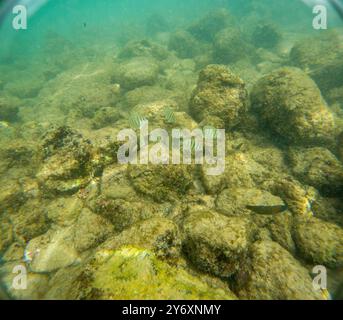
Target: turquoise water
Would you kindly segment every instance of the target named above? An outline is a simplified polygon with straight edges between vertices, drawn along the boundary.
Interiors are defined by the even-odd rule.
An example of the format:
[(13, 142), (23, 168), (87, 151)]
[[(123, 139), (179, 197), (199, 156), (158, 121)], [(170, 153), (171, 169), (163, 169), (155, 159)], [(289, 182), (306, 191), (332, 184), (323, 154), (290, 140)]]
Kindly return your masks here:
[[(343, 108), (343, 22), (326, 1), (327, 27), (317, 31), (313, 26), (316, 16), (312, 8), (321, 1), (275, 0), (49, 0), (34, 12), (28, 5), (27, 30), (15, 30), (11, 23), (16, 16), (9, 11), (0, 28), (0, 299), (271, 299), (342, 299), (343, 268)], [(217, 140), (215, 147), (223, 147), (223, 170), (219, 176), (208, 176), (209, 164), (122, 164), (117, 157), (120, 146), (117, 136), (121, 130), (131, 130), (131, 135), (138, 134), (142, 121), (148, 121), (150, 129), (163, 129), (171, 138), (173, 129), (207, 130), (214, 140), (224, 131), (225, 142)], [(206, 153), (206, 137), (189, 144), (191, 154)], [(315, 287), (316, 267), (325, 266), (327, 286)], [(139, 142), (152, 136), (149, 132), (136, 138)], [(132, 148), (141, 158), (142, 146)], [(19, 285), (15, 276), (24, 273)], [(149, 140), (148, 151), (154, 147)]]

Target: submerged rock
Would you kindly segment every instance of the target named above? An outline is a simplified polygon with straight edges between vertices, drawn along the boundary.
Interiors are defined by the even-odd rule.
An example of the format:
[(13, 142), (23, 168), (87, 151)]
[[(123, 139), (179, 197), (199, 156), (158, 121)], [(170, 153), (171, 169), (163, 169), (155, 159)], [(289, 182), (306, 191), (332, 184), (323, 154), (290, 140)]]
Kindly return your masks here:
[(199, 79), (197, 87), (193, 93), (190, 102), (190, 111), (194, 118), (200, 122), (209, 117), (217, 117), (223, 120), (227, 129), (231, 129), (239, 124), (247, 110), (247, 92), (244, 83), (239, 77), (232, 73), (230, 69), (223, 65), (210, 65), (200, 72)]
[(96, 160), (92, 158), (94, 151), (90, 143), (68, 127), (60, 127), (46, 134), (43, 145), (43, 163), (37, 175), (40, 187), (45, 197), (49, 197), (57, 195), (68, 195), (73, 194), (86, 185), (91, 181), (92, 177), (97, 170), (97, 165), (99, 165)]
[(191, 187), (193, 182), (192, 179), (191, 170), (190, 166), (184, 165), (132, 165), (128, 167), (128, 176), (133, 186), (138, 193), (148, 196), (158, 202), (162, 202), (175, 201), (183, 197), (188, 192)]
[(251, 249), (251, 259), (250, 263), (240, 270), (240, 274), (237, 277), (242, 288), (237, 290), (238, 294), (241, 299), (259, 300), (323, 300), (321, 293), (314, 291), (312, 280), (308, 271), (288, 252), (275, 242), (269, 241), (261, 241), (254, 244)]
[(224, 9), (220, 9), (210, 13), (196, 22), (188, 28), (188, 31), (195, 37), (199, 40), (211, 42), (219, 31), (227, 27), (231, 26), (235, 26), (235, 22), (234, 19), (228, 11)]
[(304, 144), (316, 145), (327, 144), (333, 141), (335, 134), (335, 128), (334, 117), (322, 97), (320, 91), (316, 85), (304, 72), (299, 69), (293, 68), (282, 68), (260, 79), (253, 89), (251, 99), (253, 108), (258, 114), (263, 123), (267, 124), (273, 131), (281, 136), (291, 143), (300, 145)]
[(303, 257), (312, 263), (317, 264), (321, 264), (327, 267), (332, 268), (343, 267), (343, 229), (334, 224), (326, 222), (316, 218), (310, 218), (308, 219), (297, 219), (294, 230), (294, 234), (297, 247)]
[(123, 232), (108, 240), (102, 247), (105, 249), (118, 249), (124, 246), (130, 245), (136, 247), (152, 250), (156, 255), (158, 257), (162, 259), (174, 259), (179, 258), (181, 246), (180, 233), (176, 224), (165, 218), (155, 217), (137, 223), (128, 229), (124, 230)]
[(137, 57), (142, 57), (153, 58), (158, 60), (162, 60), (166, 59), (169, 55), (168, 50), (162, 46), (159, 45), (148, 40), (141, 40), (139, 41), (132, 41), (126, 44), (126, 46), (119, 52), (118, 58), (123, 59), (131, 59)]
[(13, 122), (18, 120), (18, 116), (19, 108), (18, 99), (7, 97), (2, 97), (4, 96), (0, 97), (0, 121), (6, 121)]
[(178, 56), (182, 59), (191, 58), (200, 54), (201, 50), (201, 46), (200, 44), (189, 32), (185, 31), (179, 31), (173, 34), (172, 34), (169, 40), (168, 46), (169, 50), (172, 50), (176, 52)]
[(195, 267), (202, 271), (207, 272), (216, 276), (224, 278), (230, 277), (234, 274), (245, 264), (249, 247), (252, 239), (253, 229), (249, 220), (245, 218), (235, 217), (226, 217), (214, 212), (198, 212), (196, 213), (191, 213), (189, 217), (183, 223), (184, 236), (183, 247), (185, 253)]
[(267, 23), (262, 23), (258, 25), (257, 24), (256, 28), (253, 33), (251, 38), (252, 42), (256, 47), (261, 48), (272, 49), (276, 47), (280, 42), (282, 38), (282, 36), (280, 32), (275, 25)]
[(214, 40), (214, 50), (213, 54), (214, 56), (214, 60), (218, 63), (227, 64), (231, 64), (237, 61), (237, 60), (246, 58), (251, 51), (247, 43), (243, 39), (243, 37), (239, 29), (233, 28), (227, 28), (217, 33)]
[(208, 284), (204, 281), (200, 280), (183, 269), (171, 266), (157, 258), (151, 251), (128, 246), (117, 250), (101, 250), (96, 253), (95, 257), (89, 266), (80, 276), (78, 286), (81, 288), (79, 296), (83, 299), (115, 300), (121, 299), (181, 300), (223, 299), (228, 300), (235, 299), (234, 294), (228, 289), (222, 286)]
[(330, 31), (321, 34), (315, 38), (311, 37), (312, 38), (303, 39), (294, 45), (290, 54), (290, 61), (296, 66), (308, 72), (311, 77), (315, 81), (322, 91), (325, 96), (327, 96), (329, 90), (343, 85), (343, 65), (342, 60), (343, 52), (343, 48), (341, 36), (338, 32)]
[(45, 234), (30, 241), (25, 250), (27, 256), (33, 257), (31, 262), (30, 260), (30, 271), (37, 273), (49, 273), (57, 270), (80, 262), (78, 254), (72, 244), (70, 237), (70, 229), (68, 228), (53, 231), (51, 230)]
[(324, 148), (311, 148), (307, 149), (293, 148), (289, 151), (289, 156), (294, 175), (301, 181), (304, 183), (312, 186), (319, 190), (324, 196), (338, 196), (343, 194), (343, 166), (339, 160), (328, 150)]
[(137, 57), (126, 61), (119, 64), (115, 71), (112, 81), (120, 84), (124, 88), (122, 89), (130, 90), (134, 89), (138, 87), (152, 85), (156, 82), (159, 70), (159, 67), (155, 60), (150, 58), (144, 57)]

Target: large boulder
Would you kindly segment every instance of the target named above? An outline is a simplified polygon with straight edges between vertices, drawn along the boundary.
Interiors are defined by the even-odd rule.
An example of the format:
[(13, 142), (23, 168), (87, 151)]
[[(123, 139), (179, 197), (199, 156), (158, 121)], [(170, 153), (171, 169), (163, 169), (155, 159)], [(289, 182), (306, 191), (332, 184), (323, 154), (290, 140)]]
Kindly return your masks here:
[(301, 68), (309, 73), (310, 75), (315, 81), (326, 97), (330, 89), (343, 86), (343, 65), (342, 61), (343, 53), (343, 48), (341, 36), (338, 32), (330, 31), (329, 32), (321, 33), (314, 39), (312, 35), (310, 38), (304, 39), (295, 44), (290, 53), (290, 59), (294, 66)]
[(250, 264), (241, 269), (241, 273), (236, 279), (241, 280), (238, 285), (243, 287), (237, 290), (239, 297), (243, 299), (260, 300), (321, 300), (322, 296), (320, 292), (314, 291), (312, 280), (308, 271), (287, 251), (275, 242), (269, 241), (259, 241), (254, 244), (251, 249), (251, 259)]
[(191, 171), (191, 167), (186, 165), (130, 165), (128, 168), (128, 176), (134, 188), (137, 192), (150, 198), (158, 202), (162, 202), (175, 201), (185, 196), (193, 184)]
[(112, 80), (118, 83), (126, 90), (132, 90), (139, 87), (145, 86), (152, 85), (156, 82), (159, 70), (159, 67), (155, 60), (150, 58), (144, 57), (137, 57), (121, 63), (117, 66), (116, 70)]
[(319, 190), (324, 196), (338, 196), (343, 194), (343, 165), (330, 151), (324, 148), (310, 148), (306, 149), (300, 148), (292, 148), (288, 154), (294, 175), (301, 181), (304, 183), (312, 186)]
[(81, 274), (78, 279), (74, 287), (79, 288), (77, 298), (88, 299), (113, 300), (121, 299), (146, 300), (144, 299), (182, 300), (223, 299), (228, 300), (235, 299), (234, 294), (222, 285), (214, 285), (208, 284), (187, 272), (182, 268), (173, 267), (157, 258), (152, 251), (129, 246), (125, 246), (117, 250), (101, 250), (97, 252), (94, 258)]
[(290, 143), (299, 145), (306, 144), (317, 145), (330, 143), (334, 139), (335, 131), (335, 124), (333, 115), (322, 97), (319, 89), (310, 77), (305, 73), (299, 69), (293, 68), (282, 68), (266, 76), (259, 80), (253, 89), (251, 96), (252, 106), (259, 116), (262, 122), (270, 127), (272, 131), (278, 134)]
[(213, 212), (194, 212), (187, 217), (183, 224), (184, 235), (183, 250), (195, 267), (202, 271), (224, 278), (228, 278), (236, 273), (246, 261), (249, 247), (251, 243), (253, 233), (253, 229), (248, 218), (234, 217), (228, 218), (217, 213)]
[(197, 88), (193, 92), (190, 103), (190, 111), (194, 118), (200, 122), (210, 117), (216, 117), (222, 120), (227, 129), (231, 129), (239, 124), (247, 111), (247, 92), (243, 81), (224, 65), (209, 65), (200, 72)]
[(297, 219), (294, 230), (294, 234), (297, 247), (303, 257), (310, 262), (316, 264), (321, 264), (327, 267), (333, 268), (342, 267), (343, 265), (343, 229), (336, 225), (316, 218), (312, 218), (308, 219)]
[(46, 133), (43, 144), (43, 161), (40, 169), (37, 174), (39, 184), (44, 196), (49, 197), (57, 195), (68, 195), (73, 194), (80, 189), (85, 187), (91, 180), (94, 173), (96, 160), (92, 158), (93, 154), (93, 150), (90, 142), (85, 139), (80, 135), (68, 127), (63, 126)]
[(227, 27), (233, 26), (237, 25), (233, 17), (226, 9), (220, 9), (215, 11), (211, 12), (202, 18), (197, 21), (188, 28), (188, 30), (193, 36), (199, 40), (204, 41), (211, 42), (219, 31)]

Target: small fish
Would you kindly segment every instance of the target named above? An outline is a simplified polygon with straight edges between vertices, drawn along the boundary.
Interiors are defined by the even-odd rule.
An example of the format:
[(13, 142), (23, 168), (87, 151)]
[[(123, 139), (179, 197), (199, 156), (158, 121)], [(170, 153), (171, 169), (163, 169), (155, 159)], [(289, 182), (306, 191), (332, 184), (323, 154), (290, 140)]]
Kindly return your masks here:
[(269, 215), (280, 213), (281, 213), (287, 210), (289, 206), (285, 205), (277, 205), (275, 206), (247, 206), (246, 208), (258, 214)]
[(217, 129), (211, 126), (205, 126), (203, 129), (205, 138), (208, 139), (216, 139), (218, 135), (218, 133)]
[(143, 122), (147, 120), (136, 112), (132, 112), (129, 117), (129, 123), (131, 128), (134, 129), (140, 129), (142, 125)]
[(176, 122), (175, 115), (173, 109), (169, 107), (165, 107), (163, 112), (164, 114), (164, 116), (166, 123), (170, 124), (174, 124)]

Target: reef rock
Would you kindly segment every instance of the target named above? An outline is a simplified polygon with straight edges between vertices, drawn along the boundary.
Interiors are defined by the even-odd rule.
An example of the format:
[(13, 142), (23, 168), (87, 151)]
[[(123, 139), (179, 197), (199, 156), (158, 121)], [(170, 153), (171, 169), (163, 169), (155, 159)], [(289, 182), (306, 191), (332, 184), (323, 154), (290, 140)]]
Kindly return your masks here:
[(211, 299), (215, 300), (220, 299), (230, 300), (235, 298), (234, 294), (229, 290), (221, 285), (214, 286), (193, 276), (183, 269), (170, 266), (165, 262), (158, 259), (151, 251), (133, 247), (124, 247), (118, 250), (101, 250), (96, 253), (95, 257), (88, 268), (79, 276), (80, 298), (85, 299), (116, 300), (117, 299), (133, 299), (142, 300), (149, 299), (153, 300), (157, 299), (168, 300), (196, 300)]
[(230, 64), (235, 62), (240, 59), (244, 59), (248, 54), (251, 50), (249, 52), (249, 47), (247, 43), (243, 39), (242, 35), (238, 29), (233, 28), (229, 28), (219, 31), (215, 37), (214, 42), (214, 60), (218, 63), (226, 64)]
[(0, 96), (0, 121), (6, 121), (13, 122), (17, 120), (18, 120), (18, 114), (19, 110), (18, 99), (14, 99), (16, 98), (2, 96), (1, 98)]
[(120, 63), (116, 69), (115, 73), (112, 80), (115, 82), (120, 84), (124, 89), (128, 90), (132, 90), (138, 87), (152, 85), (156, 82), (159, 70), (159, 66), (153, 59), (144, 57), (136, 57), (124, 62)]
[(169, 50), (174, 50), (181, 59), (192, 58), (200, 53), (201, 49), (200, 43), (188, 32), (186, 31), (179, 31), (173, 34), (172, 34), (169, 40), (168, 46)]
[(83, 137), (67, 127), (60, 127), (47, 133), (43, 145), (43, 163), (37, 175), (40, 187), (45, 197), (60, 195), (69, 195), (75, 193), (81, 188), (85, 187), (90, 181), (94, 172), (97, 163), (92, 157), (92, 147), (89, 141), (82, 138)]
[(231, 129), (239, 124), (247, 110), (247, 92), (244, 83), (239, 77), (232, 73), (230, 69), (223, 65), (210, 65), (200, 72), (200, 73), (197, 87), (192, 95), (190, 103), (190, 111), (194, 118), (200, 122), (209, 117), (217, 117), (223, 120), (227, 129)]
[(176, 201), (186, 194), (193, 184), (191, 171), (191, 167), (186, 165), (132, 165), (128, 167), (128, 175), (131, 182), (136, 191), (139, 193), (149, 197), (158, 202)]
[(315, 38), (302, 39), (302, 40), (295, 44), (290, 53), (290, 59), (293, 64), (294, 65), (308, 72), (311, 77), (317, 84), (325, 95), (326, 95), (329, 90), (343, 85), (343, 65), (342, 60), (343, 52), (343, 48), (341, 36), (338, 32), (332, 31), (325, 33), (320, 33), (320, 35)]
[(214, 275), (219, 277), (226, 278), (235, 274), (246, 261), (248, 250), (251, 243), (252, 233), (253, 229), (248, 219), (237, 217), (226, 217), (214, 212), (196, 212), (190, 214), (183, 223), (184, 236), (183, 249), (186, 255), (197, 269)]
[(306, 219), (297, 219), (294, 230), (294, 235), (297, 247), (303, 257), (312, 263), (316, 264), (320, 264), (330, 268), (343, 267), (343, 229), (334, 224), (326, 222), (316, 218), (308, 218)]
[(78, 254), (72, 244), (70, 237), (70, 228), (55, 230), (50, 230), (45, 234), (30, 241), (25, 250), (27, 256), (33, 258), (30, 262), (30, 271), (37, 273), (48, 273), (80, 262)]
[(259, 116), (263, 123), (267, 124), (271, 129), (292, 144), (302, 145), (303, 144), (310, 145), (326, 144), (334, 139), (335, 131), (335, 124), (333, 115), (327, 106), (321, 95), (320, 91), (316, 85), (304, 72), (299, 69), (293, 68), (282, 68), (260, 79), (253, 89), (251, 96), (252, 106)]
[[(238, 290), (238, 294), (241, 299), (258, 300), (322, 300), (322, 296), (320, 292), (314, 291), (312, 280), (308, 271), (288, 252), (275, 242), (269, 241), (261, 241), (255, 243), (251, 249), (251, 263), (240, 270), (240, 274), (237, 278), (247, 281), (242, 289)], [(244, 284), (243, 280), (240, 285)]]
[(187, 29), (196, 39), (203, 41), (211, 42), (219, 31), (227, 27), (231, 27), (237, 25), (233, 17), (227, 10), (223, 9), (219, 9), (210, 13), (201, 19), (197, 21)]
[(162, 259), (174, 259), (178, 257), (180, 253), (181, 245), (180, 234), (177, 225), (167, 218), (155, 217), (137, 223), (107, 241), (102, 247), (109, 250), (118, 249), (124, 246), (132, 246), (152, 250), (156, 255), (158, 257)]
[(307, 149), (293, 148), (289, 151), (289, 156), (294, 175), (301, 181), (304, 183), (312, 186), (319, 190), (324, 196), (338, 196), (343, 194), (343, 166), (339, 160), (328, 150), (324, 148), (311, 148)]

